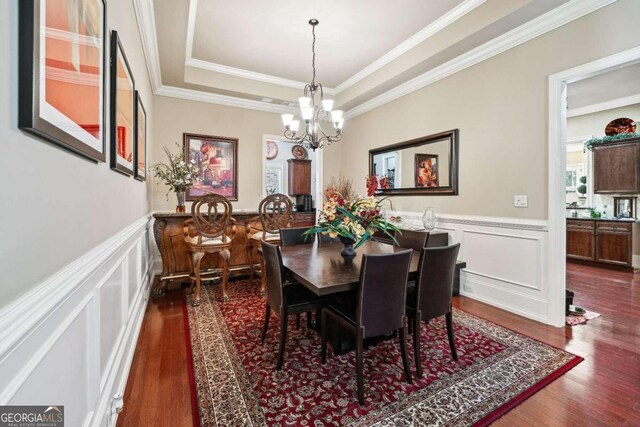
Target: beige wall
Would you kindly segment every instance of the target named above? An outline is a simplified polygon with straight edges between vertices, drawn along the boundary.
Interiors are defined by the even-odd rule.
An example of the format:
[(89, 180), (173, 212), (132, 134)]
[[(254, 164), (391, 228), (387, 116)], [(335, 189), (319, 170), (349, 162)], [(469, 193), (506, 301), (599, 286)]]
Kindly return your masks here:
[[(426, 205), (433, 206), (442, 213), (541, 219), (547, 218), (547, 129), (548, 75), (639, 45), (640, 33), (637, 29), (640, 13), (637, 0), (620, 0), (611, 5), (463, 71), (346, 122), (344, 130), (345, 138), (339, 145), (340, 149), (326, 152), (325, 164), (342, 161), (342, 172), (353, 178), (356, 190), (365, 193), (364, 177), (367, 173), (369, 149), (456, 128), (460, 128), (459, 196), (409, 196), (393, 198), (394, 209), (420, 211)], [(529, 208), (513, 208), (513, 196), (519, 194), (528, 195)], [(331, 175), (325, 169), (325, 181)]]
[[(172, 152), (178, 150), (174, 143), (177, 142), (182, 148), (183, 133), (191, 133), (238, 138), (238, 179), (238, 201), (233, 203), (234, 209), (256, 209), (262, 192), (262, 138), (264, 134), (279, 135), (282, 131), (281, 119), (278, 114), (228, 107), (212, 104), (160, 96), (155, 96), (153, 100), (155, 120), (152, 133), (154, 142), (150, 148), (151, 163), (166, 162), (166, 157), (163, 151), (163, 146), (167, 146)], [(175, 211), (176, 197), (172, 191), (166, 198), (167, 187), (153, 178), (152, 207), (154, 211)]]
[[(108, 163), (97, 164), (83, 159), (17, 129), (18, 83), (18, 0), (0, 1), (0, 59), (3, 64), (0, 68), (0, 140), (3, 144), (0, 159), (1, 206), (0, 221), (0, 269), (2, 276), (0, 291), (0, 308), (38, 284), (63, 267), (149, 212), (146, 184), (111, 170)], [(153, 124), (153, 111), (149, 81), (131, 0), (109, 0), (107, 10), (107, 28), (118, 31), (147, 110), (149, 130)]]
[(577, 137), (591, 135), (594, 137), (601, 137), (605, 135), (605, 129), (608, 123), (615, 119), (625, 117), (629, 118), (640, 123), (640, 104), (635, 104), (629, 106), (602, 111), (595, 113), (567, 118), (567, 138)]

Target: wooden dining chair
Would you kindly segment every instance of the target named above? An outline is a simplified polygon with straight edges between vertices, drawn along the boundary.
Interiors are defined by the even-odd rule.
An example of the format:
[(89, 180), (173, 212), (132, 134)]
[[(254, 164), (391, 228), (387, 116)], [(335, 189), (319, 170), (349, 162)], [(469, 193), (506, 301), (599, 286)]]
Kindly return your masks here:
[(251, 224), (248, 224), (246, 231), (250, 238), (247, 247), (247, 257), (251, 270), (250, 280), (254, 279), (255, 271), (253, 260), (253, 254), (257, 253), (259, 260), (261, 276), (261, 282), (260, 293), (265, 294), (266, 282), (264, 273), (264, 265), (260, 243), (264, 241), (277, 245), (280, 245), (280, 229), (287, 227), (291, 219), (292, 203), (288, 196), (278, 193), (267, 196), (261, 201), (258, 209), (261, 226), (261, 230), (252, 228)]
[[(200, 304), (201, 290), (201, 266), (202, 260), (206, 254), (219, 254), (223, 264), (222, 285), (223, 298), (226, 302), (229, 298), (227, 291), (231, 240), (235, 231), (235, 226), (231, 217), (232, 211), (232, 205), (224, 196), (217, 194), (208, 194), (194, 201), (191, 208), (192, 218), (184, 222), (183, 232), (185, 241), (188, 245), (190, 253), (191, 279), (195, 281), (196, 293), (193, 305), (196, 306)], [(231, 234), (228, 228), (231, 224)]]
[(415, 287), (408, 288), (406, 312), (413, 331), (413, 342), (417, 376), (422, 378), (422, 370), (420, 358), (420, 328), (422, 320), (428, 323), (429, 320), (445, 315), (446, 326), (452, 357), (454, 361), (458, 360), (453, 331), (452, 318), (452, 303), (453, 285), (455, 270), (460, 244), (450, 246), (429, 248), (424, 248), (420, 255)]
[(264, 344), (268, 328), (272, 308), (277, 313), (280, 319), (280, 338), (276, 369), (281, 371), (283, 363), (285, 346), (287, 336), (288, 316), (294, 314), (306, 313), (320, 309), (325, 299), (318, 297), (299, 283), (286, 281), (282, 260), (281, 249), (277, 246), (262, 240), (261, 245), (265, 269), (263, 271), (266, 278), (266, 310), (261, 340)]
[(357, 292), (357, 297), (355, 306), (331, 300), (322, 310), (322, 345), (321, 349), (322, 363), (326, 364), (328, 320), (331, 319), (336, 325), (345, 329), (355, 336), (356, 353), (357, 396), (360, 404), (364, 405), (363, 356), (363, 340), (367, 338), (389, 334), (399, 331), (400, 346), (406, 379), (408, 383), (412, 383), (406, 348), (405, 321), (405, 308), (407, 280), (413, 250), (407, 249), (395, 253), (363, 255)]
[(400, 232), (396, 232), (394, 235), (398, 246), (404, 248), (409, 248), (417, 251), (421, 251), (425, 247), (427, 243), (428, 233), (425, 231), (421, 231), (403, 230)]

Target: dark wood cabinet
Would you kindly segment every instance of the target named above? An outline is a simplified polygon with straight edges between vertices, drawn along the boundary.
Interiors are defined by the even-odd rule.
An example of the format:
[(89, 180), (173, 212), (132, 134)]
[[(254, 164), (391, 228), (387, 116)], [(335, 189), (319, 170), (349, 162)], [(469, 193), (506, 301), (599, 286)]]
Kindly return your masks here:
[(293, 196), (300, 195), (311, 195), (311, 160), (288, 159), (288, 194)]
[(625, 222), (601, 220), (575, 220), (567, 219), (567, 259), (572, 259), (628, 267), (632, 267), (632, 246), (634, 230), (636, 227), (633, 223)]
[(596, 224), (596, 248), (595, 261), (615, 265), (628, 266), (632, 266), (632, 224), (626, 223), (603, 222)]
[(593, 221), (567, 220), (567, 235), (566, 239), (567, 249), (567, 258), (579, 259), (581, 260), (594, 261), (595, 251), (595, 240), (594, 227), (595, 225)]
[(635, 139), (629, 141), (596, 145), (593, 146), (594, 183), (594, 193), (640, 193), (640, 139)]
[(290, 225), (292, 227), (311, 227), (315, 225), (315, 212), (292, 212), (292, 217)]

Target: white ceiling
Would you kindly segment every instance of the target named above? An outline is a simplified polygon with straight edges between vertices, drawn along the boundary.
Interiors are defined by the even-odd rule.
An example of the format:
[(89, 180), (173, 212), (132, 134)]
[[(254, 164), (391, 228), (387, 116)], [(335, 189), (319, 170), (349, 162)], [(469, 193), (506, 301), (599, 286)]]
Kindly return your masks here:
[[(600, 104), (606, 104), (612, 101), (633, 97), (640, 94), (640, 64), (635, 64), (612, 71), (593, 77), (569, 84), (567, 88), (567, 103), (569, 110), (577, 109)], [(637, 99), (634, 103), (638, 103)]]
[(436, 1), (404, 0), (400, 3), (387, 0), (325, 0), (321, 2), (313, 2), (282, 0), (258, 1), (252, 0), (198, 0), (194, 30), (192, 58), (303, 82), (311, 82), (311, 49), (312, 37), (309, 19), (316, 18), (320, 22), (316, 29), (316, 66), (319, 80), (326, 87), (335, 87), (461, 3), (463, 0), (440, 0)]
[[(569, 6), (559, 13), (566, 20), (581, 16), (580, 4), (569, 0), (404, 0), (400, 1), (380, 0), (325, 0), (321, 2), (238, 0), (156, 0), (150, 5), (144, 0), (133, 0), (142, 13), (139, 17), (144, 33), (153, 32), (152, 47), (157, 46), (157, 53), (151, 49), (151, 74), (156, 76), (157, 85), (170, 88), (167, 94), (198, 99), (210, 99), (225, 105), (246, 105), (250, 108), (278, 111), (301, 96), (301, 88), (311, 80), (311, 28), (308, 23), (309, 18), (318, 18), (316, 51), (317, 81), (322, 83), (341, 109), (352, 110), (377, 101), (391, 91), (403, 92), (402, 86), (431, 73), (441, 75), (441, 68), (473, 51), (480, 50), (508, 32), (513, 40), (530, 21), (541, 20), (553, 28), (554, 17), (560, 7)], [(541, 24), (532, 22), (526, 34), (534, 34)], [(274, 108), (266, 107), (265, 97)], [(499, 51), (499, 45), (494, 44), (493, 51)]]

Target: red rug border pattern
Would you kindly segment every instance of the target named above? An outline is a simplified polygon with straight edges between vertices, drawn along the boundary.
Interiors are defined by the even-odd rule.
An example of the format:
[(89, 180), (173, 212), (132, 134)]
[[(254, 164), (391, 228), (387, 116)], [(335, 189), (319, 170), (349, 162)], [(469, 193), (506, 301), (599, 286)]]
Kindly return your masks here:
[[(489, 425), (523, 402), (546, 386), (560, 377), (584, 360), (585, 359), (558, 347), (541, 341), (526, 334), (517, 331), (463, 310), (457, 309), (473, 317), (523, 336), (573, 356), (571, 360), (563, 365), (517, 395), (473, 424), (475, 426), (485, 426)], [(200, 414), (198, 402), (198, 396), (196, 380), (189, 320), (189, 311), (186, 290), (183, 290), (183, 317), (185, 332), (185, 340), (187, 348), (187, 359), (191, 397), (193, 424), (197, 427), (201, 426)]]

